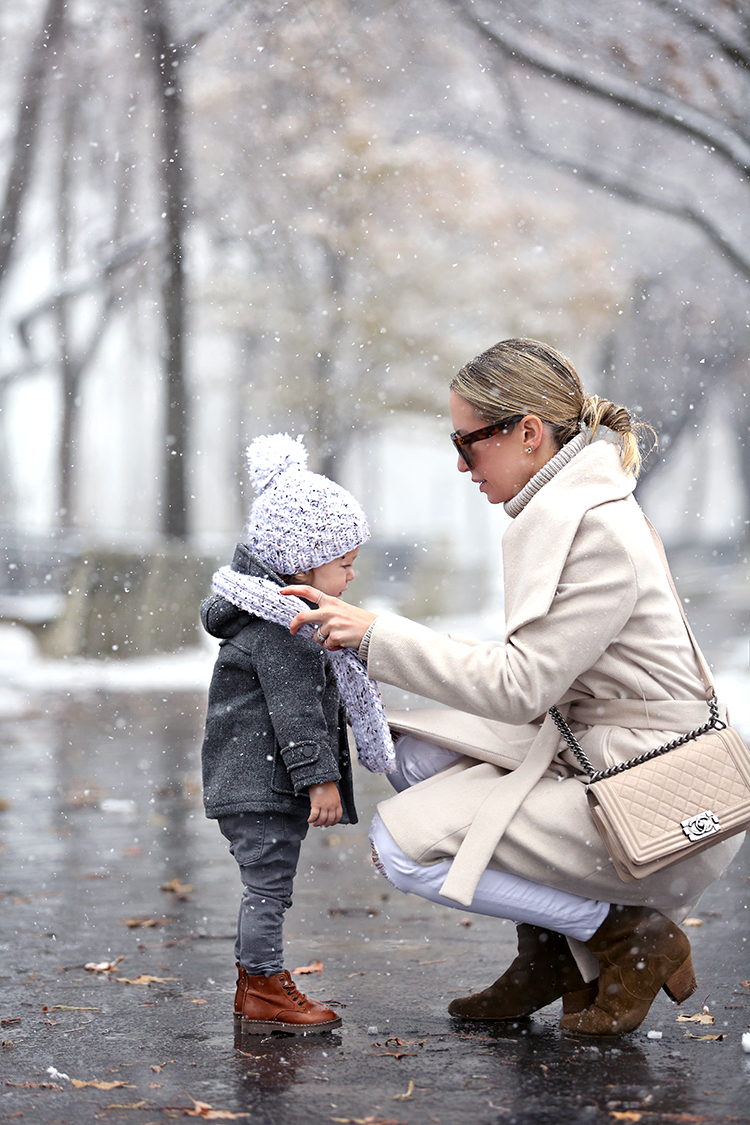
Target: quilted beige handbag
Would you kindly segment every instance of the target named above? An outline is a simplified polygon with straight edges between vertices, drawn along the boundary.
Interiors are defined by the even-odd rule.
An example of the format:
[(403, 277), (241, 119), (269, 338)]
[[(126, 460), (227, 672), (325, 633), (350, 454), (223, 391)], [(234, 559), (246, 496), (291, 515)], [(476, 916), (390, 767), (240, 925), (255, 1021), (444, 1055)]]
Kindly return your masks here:
[(709, 717), (707, 724), (664, 745), (603, 771), (597, 772), (556, 707), (550, 708), (551, 717), (588, 776), (587, 795), (593, 819), (622, 881), (631, 882), (684, 859), (750, 827), (750, 752), (738, 732), (721, 721), (710, 673), (691, 632), (674, 586), (660, 539), (648, 523), (677, 601), (699, 664), (706, 689)]

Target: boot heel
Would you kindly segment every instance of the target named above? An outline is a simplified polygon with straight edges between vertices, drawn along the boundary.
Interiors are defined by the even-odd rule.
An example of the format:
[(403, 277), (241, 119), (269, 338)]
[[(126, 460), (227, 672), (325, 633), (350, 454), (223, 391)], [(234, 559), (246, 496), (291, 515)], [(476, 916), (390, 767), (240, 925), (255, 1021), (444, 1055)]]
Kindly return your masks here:
[(686, 1000), (696, 989), (697, 985), (690, 953), (687, 958), (673, 975), (667, 981), (663, 986), (663, 990), (675, 1003), (679, 1004)]

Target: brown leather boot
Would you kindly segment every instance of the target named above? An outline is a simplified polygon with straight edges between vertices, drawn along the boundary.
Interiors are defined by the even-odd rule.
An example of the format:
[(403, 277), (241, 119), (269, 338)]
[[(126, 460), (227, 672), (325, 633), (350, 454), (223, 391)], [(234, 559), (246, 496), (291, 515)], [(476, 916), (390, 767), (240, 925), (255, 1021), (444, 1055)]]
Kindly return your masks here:
[(510, 1020), (524, 1017), (562, 997), (564, 1011), (574, 1013), (585, 1009), (597, 996), (597, 982), (585, 984), (565, 938), (558, 933), (527, 924), (519, 924), (517, 928), (518, 940), (518, 955), (503, 975), (482, 992), (452, 1000), (447, 1011), (452, 1015), (466, 1019), (483, 1020)]
[(564, 1015), (560, 1027), (589, 1035), (613, 1035), (635, 1030), (643, 1021), (661, 987), (677, 1003), (684, 1002), (697, 987), (693, 968), (689, 941), (676, 924), (657, 911), (643, 907), (613, 905), (601, 926), (586, 944), (599, 962), (600, 970), (598, 995), (593, 1005), (584, 1011)]
[(296, 1034), (329, 1030), (340, 1026), (342, 1021), (333, 1010), (316, 1001), (309, 999), (298, 990), (288, 971), (267, 977), (263, 975), (249, 975), (240, 966), (237, 990), (235, 997), (235, 1021), (239, 1015), (242, 1034), (265, 1034), (278, 1031)]
[(246, 970), (240, 966), (239, 962), (235, 962), (238, 973), (234, 1003), (234, 1021), (238, 1026), (241, 1020), (247, 976)]

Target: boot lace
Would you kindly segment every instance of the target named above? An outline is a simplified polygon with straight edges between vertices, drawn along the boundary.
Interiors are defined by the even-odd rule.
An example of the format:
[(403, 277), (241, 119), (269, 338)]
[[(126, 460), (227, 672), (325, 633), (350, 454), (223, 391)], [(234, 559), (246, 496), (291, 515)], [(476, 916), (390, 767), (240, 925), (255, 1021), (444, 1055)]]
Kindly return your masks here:
[(300, 1007), (304, 1007), (306, 1000), (305, 995), (300, 992), (292, 978), (286, 973), (283, 977), (281, 983), (282, 987), (292, 1002), (297, 1003)]

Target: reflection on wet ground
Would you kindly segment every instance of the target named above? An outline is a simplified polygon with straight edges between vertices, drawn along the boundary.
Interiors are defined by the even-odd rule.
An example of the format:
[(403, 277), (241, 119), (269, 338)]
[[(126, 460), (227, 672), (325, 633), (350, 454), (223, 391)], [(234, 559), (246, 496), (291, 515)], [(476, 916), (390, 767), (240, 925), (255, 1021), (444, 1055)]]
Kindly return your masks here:
[(361, 824), (309, 833), (286, 930), (288, 968), (324, 962), (324, 972), (296, 977), (303, 990), (337, 1008), (345, 1022), (337, 1032), (303, 1038), (234, 1036), (231, 1010), (234, 987), (233, 932), (238, 894), (237, 872), (215, 825), (202, 816), (198, 761), (204, 698), (189, 692), (128, 693), (81, 690), (34, 696), (28, 707), (0, 723), (0, 1120), (75, 1123), (110, 1121), (142, 1125), (181, 1116), (294, 1125), (298, 1122), (515, 1123), (643, 1121), (750, 1121), (750, 1057), (741, 1050), (741, 1033), (750, 1026), (748, 893), (750, 845), (745, 845), (729, 876), (706, 894), (690, 932), (700, 986), (682, 1014), (699, 1014), (706, 1003), (715, 1023), (677, 1023), (680, 1010), (660, 996), (641, 1030), (618, 1041), (584, 1041), (560, 1034), (554, 1006), (520, 1025), (458, 1025), (445, 1014), (450, 998), (494, 980), (514, 954), (514, 926), (437, 907), (392, 891), (370, 865), (365, 834), (376, 801), (388, 790), (383, 780), (357, 770)]

